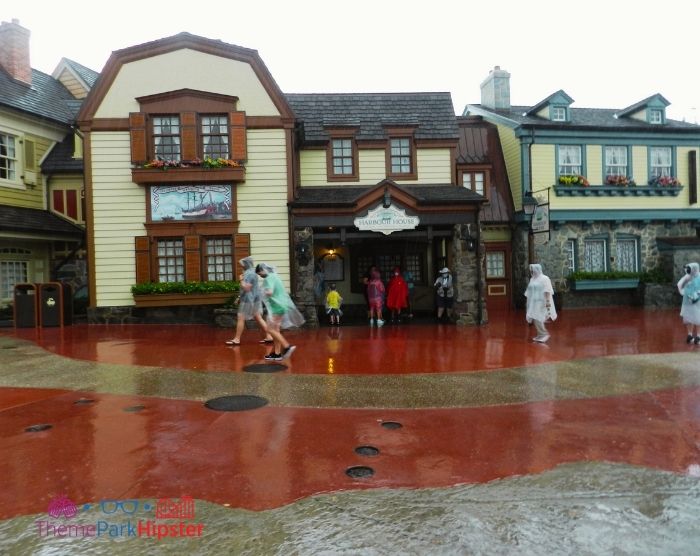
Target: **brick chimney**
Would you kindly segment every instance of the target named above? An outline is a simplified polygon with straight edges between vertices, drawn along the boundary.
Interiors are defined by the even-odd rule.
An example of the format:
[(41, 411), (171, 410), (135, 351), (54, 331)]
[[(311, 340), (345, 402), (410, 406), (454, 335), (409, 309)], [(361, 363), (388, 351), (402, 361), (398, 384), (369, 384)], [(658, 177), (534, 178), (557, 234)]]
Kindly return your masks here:
[(481, 104), (486, 107), (492, 109), (510, 109), (510, 75), (506, 70), (501, 70), (500, 66), (496, 66), (489, 73), (488, 77), (481, 83)]
[(30, 31), (19, 25), (19, 20), (13, 18), (11, 22), (2, 22), (0, 25), (0, 65), (13, 79), (31, 86), (31, 72), (29, 43)]

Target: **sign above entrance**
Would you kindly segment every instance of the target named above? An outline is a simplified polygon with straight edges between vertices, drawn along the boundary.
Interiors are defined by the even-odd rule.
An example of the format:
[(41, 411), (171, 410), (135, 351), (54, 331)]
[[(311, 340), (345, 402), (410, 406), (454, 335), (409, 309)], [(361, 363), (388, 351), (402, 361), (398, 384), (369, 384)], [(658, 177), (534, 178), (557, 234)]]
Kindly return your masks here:
[(404, 209), (400, 209), (391, 205), (386, 208), (381, 204), (375, 208), (370, 210), (365, 217), (359, 217), (354, 219), (354, 225), (360, 230), (365, 230), (379, 232), (388, 235), (396, 231), (411, 229), (415, 229), (419, 223), (419, 217), (407, 215)]

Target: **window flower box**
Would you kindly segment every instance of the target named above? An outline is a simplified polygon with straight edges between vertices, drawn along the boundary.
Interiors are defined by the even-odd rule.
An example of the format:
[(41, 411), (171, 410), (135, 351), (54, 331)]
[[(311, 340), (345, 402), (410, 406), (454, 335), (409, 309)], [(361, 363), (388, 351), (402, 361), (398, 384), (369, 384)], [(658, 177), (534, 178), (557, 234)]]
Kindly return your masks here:
[(561, 185), (570, 186), (575, 186), (586, 187), (591, 186), (589, 182), (584, 176), (580, 175), (560, 175), (557, 182)]
[(206, 159), (186, 161), (153, 160), (140, 167), (132, 169), (132, 182), (139, 184), (189, 183), (201, 182), (214, 183), (227, 183), (245, 181), (245, 168), (237, 161), (225, 159)]
[(668, 176), (658, 176), (652, 178), (648, 181), (648, 185), (652, 187), (679, 187), (682, 185), (679, 180), (674, 177)]
[(683, 185), (673, 186), (629, 186), (609, 185), (576, 186), (568, 185), (566, 186), (558, 185), (553, 186), (556, 196), (587, 197), (640, 196), (654, 197), (661, 196), (678, 196), (683, 189)]
[(622, 187), (631, 187), (636, 186), (636, 182), (631, 178), (626, 176), (614, 175), (607, 175), (606, 178), (605, 185), (612, 185)]
[(160, 307), (180, 305), (210, 305), (214, 304), (221, 305), (231, 304), (237, 297), (239, 292), (239, 282), (229, 281), (231, 282), (179, 282), (134, 284), (131, 289), (136, 307)]
[(576, 272), (567, 277), (571, 291), (621, 289), (632, 289), (637, 288), (640, 282), (641, 274), (633, 272)]

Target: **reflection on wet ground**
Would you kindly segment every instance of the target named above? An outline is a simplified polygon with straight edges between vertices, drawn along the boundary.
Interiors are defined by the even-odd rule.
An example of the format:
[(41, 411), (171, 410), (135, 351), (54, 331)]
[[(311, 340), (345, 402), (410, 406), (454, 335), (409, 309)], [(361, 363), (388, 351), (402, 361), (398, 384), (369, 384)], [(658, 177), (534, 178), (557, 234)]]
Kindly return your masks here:
[[(231, 331), (199, 326), (73, 326), (62, 329), (0, 330), (0, 473), (0, 553), (105, 553), (368, 554), (560, 553), (691, 554), (700, 539), (695, 523), (700, 504), (700, 347), (688, 346), (676, 311), (617, 310), (611, 311), (566, 310), (552, 328), (552, 340), (545, 346), (528, 342), (531, 331), (517, 312), (479, 328), (418, 324), (383, 328), (355, 327), (294, 331), (289, 336), (300, 347), (281, 372), (245, 372), (266, 353), (255, 331), (247, 331), (239, 349), (223, 346)], [(203, 524), (206, 533), (200, 537), (156, 540), (118, 535), (79, 539), (41, 534), (36, 523), (53, 519), (56, 525), (104, 522), (128, 533), (127, 517), (99, 514), (99, 501), (134, 499), (153, 507), (156, 499), (194, 496), (198, 515), (187, 522)], [(230, 412), (210, 410), (203, 402), (231, 394), (260, 397), (266, 403), (255, 410)], [(47, 510), (60, 497), (69, 497), (80, 511), (75, 517), (48, 518)], [(355, 477), (347, 470), (359, 467), (370, 469)], [(143, 521), (154, 520), (152, 513), (137, 516)]]

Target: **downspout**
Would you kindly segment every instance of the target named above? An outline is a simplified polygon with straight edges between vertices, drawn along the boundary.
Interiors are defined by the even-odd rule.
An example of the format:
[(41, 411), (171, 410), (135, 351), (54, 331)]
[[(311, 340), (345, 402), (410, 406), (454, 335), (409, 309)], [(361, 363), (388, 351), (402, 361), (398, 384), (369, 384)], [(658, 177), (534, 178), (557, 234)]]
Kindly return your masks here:
[(482, 207), (480, 202), (477, 209), (476, 218), (476, 256), (477, 266), (476, 270), (477, 278), (477, 293), (478, 297), (477, 304), (477, 325), (483, 325), (483, 299), (482, 276), (482, 263), (481, 254), (482, 256), (481, 241), (480, 212)]

